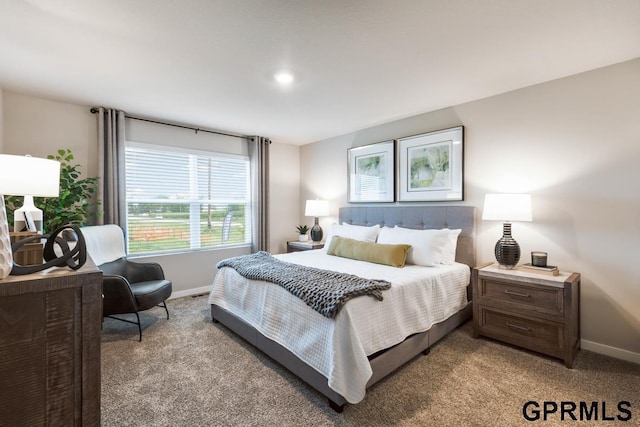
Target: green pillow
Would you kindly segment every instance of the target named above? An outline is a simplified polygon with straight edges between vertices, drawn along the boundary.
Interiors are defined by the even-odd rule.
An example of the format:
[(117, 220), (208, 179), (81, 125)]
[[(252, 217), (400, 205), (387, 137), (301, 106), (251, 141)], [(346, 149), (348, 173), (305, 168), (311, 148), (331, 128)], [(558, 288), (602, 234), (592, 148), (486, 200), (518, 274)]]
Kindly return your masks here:
[(371, 242), (366, 242), (342, 237), (338, 236), (334, 236), (331, 240), (327, 253), (331, 255), (397, 267), (404, 267), (407, 254), (412, 245), (404, 244), (379, 244)]

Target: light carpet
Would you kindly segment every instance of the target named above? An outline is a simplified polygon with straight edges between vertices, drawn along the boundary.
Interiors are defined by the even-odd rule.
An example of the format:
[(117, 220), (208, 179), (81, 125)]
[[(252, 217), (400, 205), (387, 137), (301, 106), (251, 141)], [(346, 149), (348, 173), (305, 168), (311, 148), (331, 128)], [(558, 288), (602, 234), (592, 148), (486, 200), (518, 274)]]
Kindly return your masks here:
[[(472, 339), (470, 321), (454, 331), (433, 347), (429, 355), (416, 358), (368, 390), (366, 398), (357, 405), (346, 405), (343, 414), (334, 412), (323, 397), (258, 350), (221, 325), (212, 323), (206, 296), (174, 299), (168, 302), (170, 319), (166, 320), (164, 310), (158, 307), (140, 314), (143, 324), (143, 339), (140, 343), (136, 326), (105, 318), (102, 337), (102, 426), (482, 426), (515, 426), (538, 425), (551, 426), (640, 425), (640, 366), (587, 351), (579, 351), (574, 369), (566, 369), (561, 361), (485, 339)], [(597, 403), (599, 420), (581, 421), (577, 410), (578, 421), (560, 419), (560, 411), (549, 416), (548, 420), (528, 421), (523, 417), (523, 406), (527, 401), (571, 402)], [(628, 401), (631, 419), (625, 422), (616, 419), (629, 416), (618, 410), (618, 403)], [(615, 420), (602, 421), (603, 414)]]

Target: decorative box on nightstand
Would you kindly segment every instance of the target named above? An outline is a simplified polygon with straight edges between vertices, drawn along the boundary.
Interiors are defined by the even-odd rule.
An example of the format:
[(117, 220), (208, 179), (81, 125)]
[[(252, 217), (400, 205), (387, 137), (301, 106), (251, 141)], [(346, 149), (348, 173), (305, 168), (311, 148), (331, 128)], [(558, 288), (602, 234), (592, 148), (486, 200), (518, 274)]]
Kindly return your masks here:
[(297, 241), (287, 241), (287, 253), (294, 252), (312, 250), (316, 249), (320, 249), (324, 247), (324, 242), (315, 242), (309, 241), (305, 242)]
[(481, 335), (534, 351), (562, 359), (567, 368), (571, 368), (580, 345), (579, 303), (580, 299), (580, 273), (561, 272), (556, 276), (552, 276), (526, 272), (517, 268), (512, 270), (502, 269), (495, 264), (473, 269), (473, 334), (476, 338)]

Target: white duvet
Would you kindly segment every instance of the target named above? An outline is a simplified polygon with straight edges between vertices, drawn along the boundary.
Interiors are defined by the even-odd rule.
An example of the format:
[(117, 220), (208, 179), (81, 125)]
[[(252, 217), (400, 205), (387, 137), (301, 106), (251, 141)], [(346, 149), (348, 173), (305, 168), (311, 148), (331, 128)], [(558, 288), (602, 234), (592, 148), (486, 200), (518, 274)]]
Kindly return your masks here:
[(326, 318), (280, 286), (267, 282), (252, 283), (228, 267), (220, 269), (214, 280), (208, 303), (218, 305), (251, 325), (267, 337), (282, 345), (327, 378), (329, 387), (341, 395), (350, 403), (357, 403), (364, 398), (367, 382), (373, 373), (366, 356), (401, 342), (409, 335), (427, 330), (433, 325), (446, 319), (467, 305), (466, 288), (470, 278), (470, 268), (463, 264), (444, 265), (436, 267), (425, 267), (413, 265), (397, 268), (327, 255), (323, 249), (277, 255), (282, 260), (319, 268), (354, 274), (365, 278), (386, 280), (392, 283), (391, 289), (383, 291), (383, 302), (369, 296), (357, 297), (347, 302), (334, 319)]

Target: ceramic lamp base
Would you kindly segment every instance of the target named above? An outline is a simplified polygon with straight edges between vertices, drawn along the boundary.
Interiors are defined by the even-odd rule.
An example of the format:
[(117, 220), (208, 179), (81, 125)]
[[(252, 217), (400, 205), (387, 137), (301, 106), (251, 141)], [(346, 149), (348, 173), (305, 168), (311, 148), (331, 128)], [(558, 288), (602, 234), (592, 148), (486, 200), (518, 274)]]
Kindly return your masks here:
[(314, 242), (318, 242), (322, 241), (323, 235), (323, 231), (321, 227), (319, 225), (319, 218), (317, 217), (316, 216), (314, 226), (312, 227), (310, 232), (312, 241)]
[(503, 228), (503, 235), (501, 239), (499, 239), (495, 246), (495, 253), (496, 259), (500, 265), (501, 268), (512, 269), (516, 266), (520, 258), (521, 254), (519, 245), (511, 235), (511, 223), (504, 223)]

